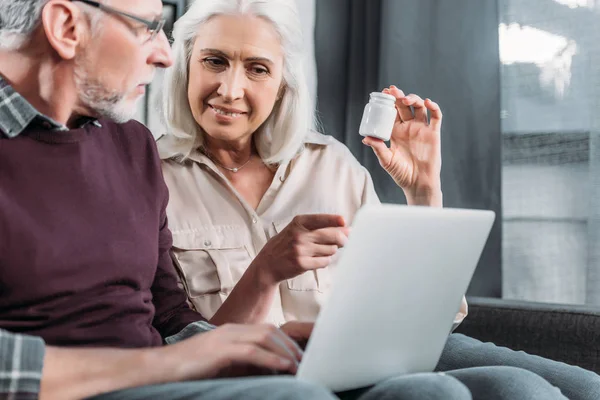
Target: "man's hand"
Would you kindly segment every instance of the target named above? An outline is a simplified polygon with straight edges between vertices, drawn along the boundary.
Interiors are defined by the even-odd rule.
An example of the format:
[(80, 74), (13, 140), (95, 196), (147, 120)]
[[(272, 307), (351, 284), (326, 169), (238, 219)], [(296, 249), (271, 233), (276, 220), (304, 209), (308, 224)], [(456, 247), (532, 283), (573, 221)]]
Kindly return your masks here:
[(196, 336), (173, 345), (163, 347), (159, 349), (161, 359), (157, 361), (165, 366), (165, 372), (173, 375), (166, 381), (179, 381), (248, 375), (250, 371), (272, 371), (295, 374), (303, 353), (300, 347), (282, 330), (270, 325), (242, 325), (226, 324), (212, 331)]
[[(303, 353), (299, 346), (282, 330), (270, 325), (225, 325), (212, 331), (192, 337), (176, 344), (161, 347), (137, 349), (93, 348), (63, 348), (51, 346), (46, 346), (40, 393), (40, 399), (74, 400), (128, 388), (184, 381), (230, 376), (247, 376), (274, 372), (295, 374)], [(302, 336), (305, 328), (297, 327), (294, 332)]]

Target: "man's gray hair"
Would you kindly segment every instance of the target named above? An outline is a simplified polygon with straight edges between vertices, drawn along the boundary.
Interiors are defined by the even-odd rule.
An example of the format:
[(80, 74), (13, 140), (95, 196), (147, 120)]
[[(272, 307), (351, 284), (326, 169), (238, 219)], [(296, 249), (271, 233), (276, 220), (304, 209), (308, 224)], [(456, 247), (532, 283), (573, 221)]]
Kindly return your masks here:
[(40, 22), (42, 9), (49, 0), (0, 0), (0, 50), (17, 50), (27, 41)]
[[(0, 0), (0, 50), (18, 50), (24, 45), (41, 22), (41, 16), (43, 8), (49, 0)], [(102, 14), (98, 12), (90, 16), (91, 28), (93, 32), (97, 31)], [(94, 9), (82, 3), (82, 6), (86, 12), (94, 11)], [(110, 3), (107, 1), (102, 1), (104, 3)]]

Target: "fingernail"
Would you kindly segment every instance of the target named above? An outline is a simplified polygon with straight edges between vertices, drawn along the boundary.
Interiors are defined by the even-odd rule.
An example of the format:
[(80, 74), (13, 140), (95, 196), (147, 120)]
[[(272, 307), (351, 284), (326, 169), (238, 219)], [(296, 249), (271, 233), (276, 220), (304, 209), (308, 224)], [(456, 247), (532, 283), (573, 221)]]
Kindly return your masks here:
[(291, 366), (292, 364), (291, 360), (280, 358), (280, 365), (285, 368), (287, 368)]
[(294, 341), (295, 346), (297, 349), (300, 355), (300, 357), (302, 357), (304, 353), (304, 352), (300, 346)]

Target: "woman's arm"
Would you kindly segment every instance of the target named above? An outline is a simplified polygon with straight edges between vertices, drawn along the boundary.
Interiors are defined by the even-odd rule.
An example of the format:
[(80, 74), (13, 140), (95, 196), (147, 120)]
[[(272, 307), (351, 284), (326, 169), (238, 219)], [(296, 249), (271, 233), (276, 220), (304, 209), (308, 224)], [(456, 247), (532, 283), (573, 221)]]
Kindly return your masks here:
[(220, 325), (231, 322), (240, 323), (259, 323), (265, 321), (271, 307), (279, 283), (268, 276), (268, 274), (261, 273), (260, 259), (255, 259), (247, 269), (241, 278), (227, 298), (209, 322), (215, 325)]
[(220, 325), (224, 323), (254, 323), (263, 322), (271, 307), (279, 283), (297, 276), (309, 271), (327, 267), (331, 262), (331, 258), (339, 248), (345, 245), (349, 232), (345, 225), (343, 217), (336, 215), (318, 214), (297, 216), (292, 221), (283, 231), (269, 240), (251, 264), (217, 312), (209, 322), (215, 325)]
[(429, 99), (424, 100), (414, 94), (406, 95), (394, 85), (383, 92), (392, 95), (396, 98), (397, 117), (394, 125), (389, 147), (380, 139), (366, 137), (362, 142), (371, 147), (376, 155), (381, 165), (404, 191), (409, 205), (414, 205), (442, 207), (441, 175), (441, 137), (442, 115), (440, 107)]
[(407, 200), (407, 205), (415, 205), (435, 207), (443, 208), (443, 197), (442, 193), (441, 188), (428, 188), (418, 192), (419, 191), (413, 192), (405, 193)]

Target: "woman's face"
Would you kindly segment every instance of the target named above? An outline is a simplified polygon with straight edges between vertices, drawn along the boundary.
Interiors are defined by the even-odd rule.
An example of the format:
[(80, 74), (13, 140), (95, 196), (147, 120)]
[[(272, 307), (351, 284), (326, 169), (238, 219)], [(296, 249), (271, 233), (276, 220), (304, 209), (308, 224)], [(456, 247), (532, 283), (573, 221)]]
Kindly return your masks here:
[(210, 19), (199, 29), (190, 60), (188, 91), (188, 99), (195, 120), (211, 139), (228, 142), (244, 140), (250, 137), (269, 116), (277, 100), (282, 85), (283, 65), (283, 55), (278, 35), (270, 23), (260, 18), (247, 16), (228, 16), (222, 15)]

